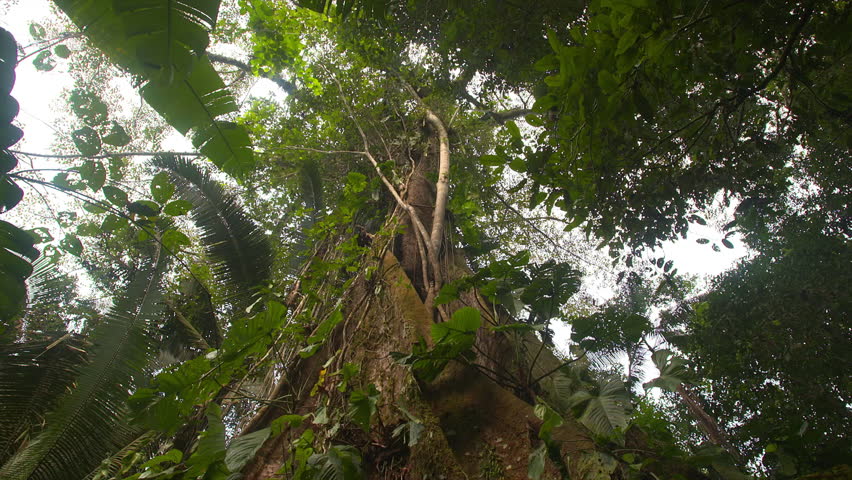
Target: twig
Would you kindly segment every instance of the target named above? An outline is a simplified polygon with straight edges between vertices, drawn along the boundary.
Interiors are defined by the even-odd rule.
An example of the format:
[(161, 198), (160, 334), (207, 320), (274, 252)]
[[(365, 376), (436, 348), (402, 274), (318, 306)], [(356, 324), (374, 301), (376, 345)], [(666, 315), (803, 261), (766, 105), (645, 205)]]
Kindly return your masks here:
[(64, 159), (85, 158), (96, 159), (110, 158), (128, 156), (149, 156), (164, 155), (193, 156), (197, 157), (206, 156), (202, 153), (194, 152), (133, 152), (109, 153), (91, 156), (76, 154), (61, 155), (36, 153), (13, 150), (8, 150), (12, 153), (31, 157)]

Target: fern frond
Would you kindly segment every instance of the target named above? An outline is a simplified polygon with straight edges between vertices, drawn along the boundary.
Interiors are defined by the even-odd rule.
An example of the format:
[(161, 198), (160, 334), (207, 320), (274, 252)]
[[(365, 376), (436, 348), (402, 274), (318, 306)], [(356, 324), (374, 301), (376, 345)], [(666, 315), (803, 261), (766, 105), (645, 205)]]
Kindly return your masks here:
[(126, 424), (127, 413), (125, 402), (147, 361), (151, 350), (148, 327), (159, 311), (161, 294), (159, 285), (164, 262), (159, 261), (145, 272), (138, 274), (124, 295), (117, 299), (112, 309), (95, 328), (91, 337), (90, 362), (81, 368), (73, 389), (57, 400), (56, 405), (45, 417), (45, 428), (0, 468), (0, 478), (11, 480), (44, 480), (60, 478), (82, 478), (103, 460), (128, 443), (129, 439), (138, 433)]
[(203, 171), (185, 159), (174, 156), (159, 156), (151, 162), (156, 166), (170, 171), (179, 197), (193, 204), (191, 217), (202, 232), (201, 239), (207, 254), (214, 263), (213, 267), (214, 275), (223, 282), (228, 291), (229, 301), (241, 308), (250, 304), (252, 294), (260, 287), (266, 285), (269, 281), (273, 259), (273, 252), (267, 236), (244, 212), (236, 197), (226, 192), (222, 185), (211, 178), (209, 173)]
[(79, 337), (68, 335), (55, 339), (0, 345), (0, 465), (6, 462), (19, 447), (27, 442), (29, 438), (43, 428), (43, 415), (51, 408), (64, 391), (72, 385), (79, 369), (86, 361), (85, 343)]

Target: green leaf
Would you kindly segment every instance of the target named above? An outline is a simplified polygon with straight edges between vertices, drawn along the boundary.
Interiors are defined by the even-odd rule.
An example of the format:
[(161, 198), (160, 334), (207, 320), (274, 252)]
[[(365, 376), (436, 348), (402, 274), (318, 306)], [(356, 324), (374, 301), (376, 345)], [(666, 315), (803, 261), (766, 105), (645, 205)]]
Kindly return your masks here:
[(288, 428), (297, 428), (303, 424), (305, 418), (301, 415), (293, 414), (287, 414), (279, 417), (270, 424), (271, 434), (274, 437), (282, 433)]
[(104, 206), (97, 204), (87, 202), (83, 202), (82, 208), (86, 211), (93, 214), (102, 214), (108, 211)]
[(505, 125), (510, 137), (513, 141), (521, 141), (522, 139), (520, 131), (518, 125), (513, 121), (507, 121)]
[(217, 120), (218, 117), (235, 112), (237, 108), (236, 101), (227, 91), (224, 83), (206, 56), (194, 61), (189, 77), (184, 82), (173, 82), (165, 80), (152, 81), (142, 88), (142, 96), (152, 107), (163, 115), (170, 124), (183, 134), (193, 130), (193, 145), (227, 173), (239, 177), (251, 170), (255, 165), (249, 137), (244, 127), (231, 122)]
[(47, 243), (53, 241), (53, 237), (48, 229), (44, 227), (37, 227), (26, 231), (33, 237), (35, 244)]
[(90, 222), (86, 222), (77, 226), (76, 233), (78, 236), (89, 237), (93, 237), (98, 235), (103, 232), (98, 225), (94, 223)]
[(75, 256), (80, 256), (83, 250), (83, 246), (81, 242), (77, 236), (71, 234), (67, 234), (60, 242), (60, 247), (67, 252)]
[(359, 453), (354, 447), (339, 445), (335, 445), (330, 447), (326, 453), (322, 454), (314, 454), (310, 456), (307, 463), (316, 473), (314, 478), (321, 480), (358, 480), (364, 478), (364, 474), (361, 468), (361, 458)]
[(92, 92), (78, 88), (73, 90), (69, 96), (68, 101), (73, 113), (87, 125), (92, 126), (101, 125), (107, 122), (108, 118), (108, 112), (107, 105), (101, 100), (99, 96)]
[(533, 480), (539, 480), (544, 472), (547, 455), (547, 446), (543, 441), (529, 456), (528, 472), (527, 473), (529, 478)]
[(101, 152), (102, 145), (100, 136), (95, 130), (90, 127), (83, 127), (83, 128), (76, 130), (71, 133), (71, 138), (81, 155), (86, 156), (94, 156)]
[(537, 417), (543, 421), (538, 433), (538, 437), (547, 443), (551, 441), (552, 433), (553, 429), (563, 424), (563, 418), (558, 413), (545, 403), (537, 403), (534, 408), (534, 412)]
[(0, 213), (7, 211), (16, 206), (23, 199), (23, 190), (14, 182), (8, 178), (0, 178)]
[(104, 219), (101, 225), (102, 231), (106, 233), (110, 233), (122, 228), (124, 228), (129, 225), (129, 221), (125, 218), (112, 214), (108, 214)]
[(161, 208), (158, 203), (147, 200), (138, 200), (127, 205), (128, 212), (138, 215), (148, 217), (154, 217), (160, 214)]
[(620, 37), (618, 42), (617, 47), (615, 54), (616, 56), (620, 55), (624, 53), (630, 48), (634, 45), (639, 37), (639, 33), (635, 30), (629, 30)]
[(580, 391), (569, 398), (569, 403), (575, 406), (586, 404), (579, 421), (598, 435), (609, 436), (617, 429), (622, 432), (626, 429), (631, 402), (627, 391), (621, 379), (616, 377), (599, 381), (596, 392)]
[(663, 349), (654, 352), (651, 359), (660, 372), (660, 376), (644, 384), (643, 387), (647, 390), (657, 387), (667, 391), (674, 392), (679, 386), (690, 378), (690, 373), (685, 359), (679, 357), (669, 350)]
[(106, 177), (106, 169), (101, 161), (88, 160), (82, 166), (75, 168), (81, 178), (91, 190), (97, 191), (105, 185)]
[(179, 251), (181, 247), (191, 245), (190, 239), (186, 235), (179, 231), (175, 230), (167, 230), (162, 236), (161, 241), (164, 247), (173, 253)]
[(509, 167), (516, 172), (523, 173), (527, 171), (526, 162), (521, 158), (513, 158), (509, 163)]
[(71, 50), (65, 45), (63, 44), (59, 44), (61, 45), (57, 45), (54, 49), (54, 53), (59, 57), (64, 59), (69, 58), (71, 54)]
[(612, 75), (612, 73), (606, 70), (602, 70), (598, 72), (598, 84), (601, 89), (605, 94), (609, 94), (616, 91), (619, 87), (619, 83), (617, 79)]
[(369, 384), (366, 390), (356, 389), (350, 395), (349, 400), (350, 408), (349, 413), (353, 421), (366, 432), (369, 432), (370, 426), (370, 420), (377, 410), (376, 406), (380, 395), (380, 393), (373, 384)]
[(180, 199), (172, 201), (165, 205), (163, 212), (164, 213), (171, 216), (179, 216), (184, 215), (190, 211), (193, 206), (191, 202), (184, 200)]
[(225, 454), (224, 462), (230, 472), (238, 472), (253, 459), (257, 452), (262, 446), (271, 433), (271, 429), (268, 427), (233, 439)]
[(35, 40), (44, 40), (46, 33), (44, 27), (37, 23), (33, 22), (29, 24), (29, 32), (31, 36)]
[(161, 203), (165, 203), (169, 201), (175, 192), (175, 187), (170, 180), (167, 172), (159, 172), (152, 178), (150, 185), (150, 190), (155, 201)]
[(131, 139), (122, 126), (116, 122), (112, 120), (110, 130), (108, 134), (102, 137), (103, 142), (109, 145), (121, 147), (130, 143)]
[(505, 164), (505, 161), (503, 157), (496, 155), (484, 155), (480, 157), (480, 161), (483, 165), (495, 167), (500, 166)]
[(128, 204), (128, 197), (127, 193), (123, 190), (117, 187), (110, 185), (106, 185), (102, 187), (102, 189), (105, 197), (109, 202), (118, 207), (123, 208)]
[(226, 452), (225, 437), (225, 428), (221, 419), (221, 409), (215, 403), (208, 407), (207, 418), (208, 426), (205, 432), (201, 434), (195, 451), (186, 462), (188, 467), (186, 474), (186, 478), (193, 478), (208, 475), (217, 469), (216, 463), (225, 461)]
[(48, 72), (56, 68), (56, 61), (53, 57), (53, 53), (50, 52), (50, 50), (44, 50), (36, 56), (33, 60), (33, 64), (36, 68), (36, 70), (43, 72)]
[(167, 462), (176, 463), (174, 464), (180, 463), (183, 458), (183, 453), (179, 450), (175, 449), (171, 449), (164, 454), (157, 456), (146, 462), (139, 467), (142, 469), (150, 468)]

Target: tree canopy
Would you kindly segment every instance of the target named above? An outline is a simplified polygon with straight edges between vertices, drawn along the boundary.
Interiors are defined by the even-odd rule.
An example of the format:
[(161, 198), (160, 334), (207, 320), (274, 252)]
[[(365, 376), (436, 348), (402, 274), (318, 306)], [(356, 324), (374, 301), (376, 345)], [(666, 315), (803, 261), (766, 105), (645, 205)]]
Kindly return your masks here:
[[(694, 0), (478, 1), (54, 0), (56, 23), (29, 25), (30, 44), (0, 31), (0, 212), (9, 218), (0, 225), (0, 477), (14, 479), (504, 478), (660, 479), (845, 478), (852, 472), (850, 240), (852, 6), (846, 1), (707, 2)], [(53, 70), (60, 61), (68, 66), (73, 85), (65, 93), (64, 137), (47, 153), (17, 151), (19, 99), (10, 97), (17, 69)], [(697, 239), (710, 259), (723, 249), (749, 249), (737, 265), (707, 281), (683, 274), (660, 250), (699, 225), (716, 233)], [(112, 81), (124, 81), (148, 105), (129, 113)], [(169, 128), (188, 138), (188, 152), (168, 152), (160, 146)], [(248, 96), (256, 78), (269, 79), (277, 95)], [(23, 207), (48, 220), (38, 225)]]

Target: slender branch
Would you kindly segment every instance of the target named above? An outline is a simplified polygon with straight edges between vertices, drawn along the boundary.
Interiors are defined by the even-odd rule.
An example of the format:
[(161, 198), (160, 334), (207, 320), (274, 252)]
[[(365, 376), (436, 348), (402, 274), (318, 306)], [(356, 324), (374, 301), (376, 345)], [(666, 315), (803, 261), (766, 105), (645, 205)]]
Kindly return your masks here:
[(305, 151), (326, 154), (349, 154), (364, 155), (364, 151), (342, 150), (326, 150), (313, 148), (309, 147), (299, 146), (281, 146), (282, 149), (287, 150)]
[(562, 368), (567, 366), (575, 362), (580, 360), (586, 356), (587, 352), (584, 351), (583, 354), (578, 357), (564, 362), (542, 375), (538, 377), (529, 384), (534, 385), (543, 379), (551, 375)]
[[(549, 235), (538, 227), (533, 221), (534, 220), (538, 219), (538, 217), (529, 218), (525, 216), (507, 201), (503, 196), (495, 192), (494, 193), (500, 202), (526, 223), (535, 231), (545, 238), (550, 243), (556, 248), (561, 250), (578, 260), (583, 261), (588, 263), (583, 257), (565, 248), (557, 242)], [(562, 221), (564, 224), (564, 220), (560, 220), (555, 218), (545, 217), (543, 219)]]
[[(242, 71), (253, 75), (254, 73), (251, 66), (239, 60), (213, 53), (208, 53), (208, 58), (213, 62), (229, 65), (237, 68)], [(297, 88), (295, 84), (285, 79), (279, 75), (268, 72), (262, 71), (259, 71), (259, 76), (272, 81), (288, 94), (292, 95), (296, 92)]]
[(747, 96), (749, 96), (766, 88), (769, 84), (782, 70), (789, 56), (796, 41), (813, 14), (815, 7), (813, 0), (808, 6), (804, 14), (794, 29), (789, 38), (775, 68), (756, 86), (750, 89)]
[(516, 119), (533, 113), (532, 109), (522, 108), (517, 108), (501, 112), (487, 111), (479, 118), (482, 120), (492, 119), (499, 124), (503, 124), (507, 121)]
[(28, 152), (13, 150), (8, 150), (12, 153), (19, 155), (23, 155), (31, 157), (59, 159), (72, 159), (79, 158), (100, 159), (130, 156), (151, 156), (169, 154), (169, 155), (190, 156), (199, 157), (206, 156), (202, 153), (196, 152), (157, 152), (153, 151), (147, 152), (133, 152), (109, 153), (91, 156), (76, 154), (48, 154)]

